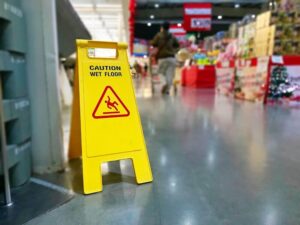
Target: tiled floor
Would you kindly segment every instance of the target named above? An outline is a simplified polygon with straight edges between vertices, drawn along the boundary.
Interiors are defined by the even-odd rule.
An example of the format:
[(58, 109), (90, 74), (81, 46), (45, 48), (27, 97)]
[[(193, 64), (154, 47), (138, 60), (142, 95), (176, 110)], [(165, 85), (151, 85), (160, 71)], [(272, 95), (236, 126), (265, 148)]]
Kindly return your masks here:
[(80, 161), (72, 161), (69, 169), (64, 173), (53, 174), (43, 177), (49, 181), (74, 189), (78, 193), (75, 198), (66, 204), (28, 223), (32, 225), (50, 224), (115, 225), (202, 225), (300, 225), (300, 109), (291, 109), (275, 106), (264, 107), (258, 104), (231, 100), (207, 90), (181, 89), (177, 96), (168, 96), (152, 95), (148, 83), (142, 82), (136, 86), (139, 107), (154, 177), (154, 183), (142, 185), (136, 185), (130, 161), (102, 165), (104, 173), (104, 192), (86, 196), (82, 195), (82, 183)]

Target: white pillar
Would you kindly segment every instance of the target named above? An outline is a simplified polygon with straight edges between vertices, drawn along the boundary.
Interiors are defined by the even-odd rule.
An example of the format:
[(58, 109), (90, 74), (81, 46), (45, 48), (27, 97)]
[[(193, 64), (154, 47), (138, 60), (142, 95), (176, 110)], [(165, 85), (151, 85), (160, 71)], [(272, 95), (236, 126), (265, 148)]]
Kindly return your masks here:
[(27, 64), (28, 82), (31, 105), (32, 123), (32, 148), (33, 168), (34, 172), (40, 173), (56, 171), (64, 168), (63, 151), (63, 138), (61, 112), (59, 94), (58, 78), (59, 58), (57, 35), (57, 28), (55, 0), (22, 0), (22, 5), (24, 10), (26, 22), (27, 32), (28, 51), (26, 56)]

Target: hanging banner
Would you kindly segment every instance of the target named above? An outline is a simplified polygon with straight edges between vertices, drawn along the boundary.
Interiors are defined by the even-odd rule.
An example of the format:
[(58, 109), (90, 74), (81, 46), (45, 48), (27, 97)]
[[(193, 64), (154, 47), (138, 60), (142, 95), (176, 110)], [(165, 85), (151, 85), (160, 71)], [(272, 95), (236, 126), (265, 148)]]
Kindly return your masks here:
[(169, 29), (169, 31), (172, 35), (173, 34), (174, 37), (177, 38), (178, 41), (181, 42), (185, 41), (187, 39), (186, 36), (186, 30), (181, 26), (176, 25), (178, 24), (173, 24), (175, 25), (171, 25)]
[(212, 7), (211, 3), (184, 3), (184, 27), (186, 31), (210, 31), (211, 29), (212, 11)]
[[(83, 178), (83, 185), (84, 193), (88, 194), (102, 191), (101, 163), (111, 161), (126, 159), (132, 160), (136, 176), (137, 183), (144, 183), (152, 181), (152, 175), (138, 110), (135, 97), (127, 55), (127, 45), (113, 42), (100, 42), (84, 40), (77, 40), (77, 67), (76, 72), (74, 100), (75, 103), (73, 107), (72, 125), (78, 130), (71, 129), (71, 140), (80, 139), (81, 143)], [(70, 146), (70, 151), (69, 155), (73, 157), (79, 156), (78, 151), (74, 146)]]
[(128, 11), (129, 9), (129, 15), (130, 15), (128, 20), (129, 32), (129, 49), (131, 54), (133, 53), (133, 49), (134, 35), (135, 16), (135, 12), (136, 2), (135, 0), (129, 0)]

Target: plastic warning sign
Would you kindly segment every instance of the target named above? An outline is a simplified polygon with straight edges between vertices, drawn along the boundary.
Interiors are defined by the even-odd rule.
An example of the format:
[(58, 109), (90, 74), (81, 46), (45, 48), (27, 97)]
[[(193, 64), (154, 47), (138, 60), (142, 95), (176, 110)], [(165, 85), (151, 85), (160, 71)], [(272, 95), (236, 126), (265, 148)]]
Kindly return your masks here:
[[(74, 98), (72, 122), (70, 142), (69, 156), (73, 158), (79, 157), (82, 152), (84, 191), (87, 194), (97, 192), (102, 190), (101, 174), (101, 163), (111, 161), (126, 159), (132, 159), (137, 181), (137, 183), (152, 182), (152, 174), (149, 161), (141, 124), (136, 102), (127, 55), (127, 45), (110, 42), (99, 42), (84, 40), (77, 40), (77, 65), (74, 92)], [(116, 52), (114, 57), (107, 56), (108, 54), (97, 56), (99, 50), (104, 49), (106, 53)], [(81, 151), (78, 150), (78, 144), (81, 144)]]

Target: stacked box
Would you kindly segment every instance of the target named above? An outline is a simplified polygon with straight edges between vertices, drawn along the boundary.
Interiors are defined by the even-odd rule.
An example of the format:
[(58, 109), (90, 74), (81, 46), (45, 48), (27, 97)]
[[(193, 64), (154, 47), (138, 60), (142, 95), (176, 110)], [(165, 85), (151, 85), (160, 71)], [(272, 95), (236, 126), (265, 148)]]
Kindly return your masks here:
[(13, 71), (12, 70), (11, 62), (10, 58), (10, 54), (6, 51), (4, 51), (0, 50), (0, 71), (5, 72)]
[(265, 56), (269, 55), (271, 46), (273, 46), (274, 40), (274, 26), (270, 26), (273, 16), (272, 18), (272, 13), (271, 11), (267, 11), (257, 16), (256, 23), (255, 47), (255, 56), (258, 57)]
[[(11, 168), (10, 173), (10, 179), (11, 183), (15, 186), (17, 186), (21, 185), (27, 181), (28, 177), (30, 177), (30, 170), (31, 172), (30, 165), (31, 160), (30, 157), (31, 141), (27, 141), (27, 142), (17, 145), (8, 145), (7, 147), (8, 163), (8, 167)], [(3, 168), (1, 166), (0, 168), (0, 174), (4, 173), (3, 172)]]
[(245, 31), (246, 45), (245, 53), (246, 57), (244, 58), (251, 58), (255, 56), (254, 52), (255, 42), (256, 24), (255, 22), (251, 22), (253, 23), (249, 23), (245, 28), (247, 29)]
[(238, 30), (238, 56), (241, 58), (250, 58), (255, 56), (254, 52), (255, 42), (255, 34), (256, 26), (255, 21), (244, 26), (241, 26)]
[(237, 23), (234, 23), (230, 25), (229, 30), (229, 38), (234, 38), (234, 39), (238, 37), (238, 27)]
[(274, 36), (273, 38), (274, 32), (274, 26), (268, 26), (259, 29), (256, 31), (255, 42), (255, 55), (256, 57), (265, 56), (269, 55), (270, 49), (274, 42)]
[(294, 9), (296, 12), (300, 12), (300, 0), (293, 0), (294, 4)]
[(259, 56), (278, 55), (295, 55), (300, 54), (299, 48), (300, 36), (300, 21), (297, 12), (288, 12), (280, 11), (274, 12), (268, 11), (257, 16), (256, 26), (255, 49), (255, 54), (258, 58)]
[(8, 73), (3, 76), (3, 97), (6, 99), (10, 99), (23, 97), (28, 95), (27, 83), (27, 79), (25, 71), (25, 58), (23, 55), (12, 53), (10, 53), (10, 63), (12, 67), (12, 71)]
[(257, 16), (256, 23), (256, 30), (258, 30), (269, 26), (270, 25), (271, 17), (271, 11), (267, 11), (267, 12), (262, 13)]
[(258, 15), (256, 21), (256, 28), (257, 30), (263, 28), (273, 25), (299, 24), (299, 20), (298, 15), (295, 11), (291, 12), (277, 11), (268, 11)]
[(237, 53), (238, 57), (242, 57), (243, 56), (244, 48), (243, 49), (244, 43), (244, 33), (245, 29), (244, 26), (242, 26), (238, 28), (238, 39), (237, 44), (238, 48)]
[(1, 28), (0, 43), (0, 48), (5, 50), (17, 52), (21, 53), (25, 53), (26, 49), (25, 42), (26, 44), (25, 21), (23, 12), (20, 7), (20, 0), (14, 0), (6, 1), (0, 0), (0, 11), (2, 15), (0, 17), (3, 17), (5, 19), (3, 23)]
[[(26, 69), (26, 45), (25, 22), (24, 15), (21, 8), (21, 0), (0, 0), (0, 78), (2, 82), (1, 90), (3, 99), (0, 100), (0, 104), (3, 104), (3, 108), (4, 126), (5, 127), (8, 156), (7, 160), (9, 169), (9, 174), (12, 186), (19, 186), (28, 180), (31, 172), (30, 151), (31, 134), (30, 123), (30, 103), (28, 97), (28, 89)], [(3, 181), (0, 179), (0, 186)], [(1, 176), (4, 171), (0, 171)]]
[(270, 44), (269, 53), (271, 56), (272, 54), (279, 55), (296, 55), (300, 54), (299, 47), (298, 48), (300, 41), (300, 25), (289, 24), (285, 24), (283, 25), (273, 25), (272, 36), (273, 34), (273, 39)]
[(26, 141), (30, 138), (30, 110), (29, 112), (30, 103), (28, 99), (26, 98), (20, 98), (22, 99), (17, 99), (13, 101), (11, 101), (11, 115), (16, 118), (16, 119), (9, 121), (6, 125), (7, 143), (10, 144), (17, 144), (22, 143)]

